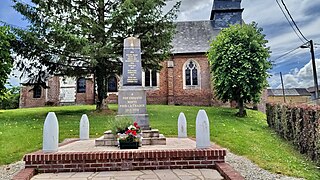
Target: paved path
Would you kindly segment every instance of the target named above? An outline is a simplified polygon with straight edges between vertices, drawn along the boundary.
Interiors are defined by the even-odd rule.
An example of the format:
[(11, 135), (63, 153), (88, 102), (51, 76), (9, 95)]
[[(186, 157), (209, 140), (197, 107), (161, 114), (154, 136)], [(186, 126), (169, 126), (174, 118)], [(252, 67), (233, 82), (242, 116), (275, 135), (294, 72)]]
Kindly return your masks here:
[(210, 169), (176, 169), (172, 170), (152, 170), (130, 171), (117, 171), (99, 172), (93, 173), (95, 172), (88, 172), (66, 173), (49, 173), (39, 174), (33, 177), (32, 180), (46, 180), (50, 179), (57, 180), (123, 180), (181, 180), (223, 180), (223, 178), (216, 170)]

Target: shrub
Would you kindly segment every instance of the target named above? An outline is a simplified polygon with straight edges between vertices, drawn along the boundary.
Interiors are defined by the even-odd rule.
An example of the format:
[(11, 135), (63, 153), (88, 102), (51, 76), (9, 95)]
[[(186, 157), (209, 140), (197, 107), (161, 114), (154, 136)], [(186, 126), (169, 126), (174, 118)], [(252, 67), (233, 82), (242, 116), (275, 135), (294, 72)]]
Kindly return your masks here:
[(17, 87), (10, 86), (9, 88), (5, 89), (4, 93), (1, 97), (0, 95), (0, 109), (15, 109), (19, 108), (20, 90), (20, 89), (21, 88)]
[(292, 142), (297, 149), (298, 149), (300, 153), (305, 154), (313, 160), (319, 164), (320, 164), (320, 118), (320, 106), (309, 106), (305, 105), (295, 106), (284, 104), (272, 104), (268, 103), (266, 108), (267, 122), (270, 128), (272, 128), (282, 137), (287, 140)]

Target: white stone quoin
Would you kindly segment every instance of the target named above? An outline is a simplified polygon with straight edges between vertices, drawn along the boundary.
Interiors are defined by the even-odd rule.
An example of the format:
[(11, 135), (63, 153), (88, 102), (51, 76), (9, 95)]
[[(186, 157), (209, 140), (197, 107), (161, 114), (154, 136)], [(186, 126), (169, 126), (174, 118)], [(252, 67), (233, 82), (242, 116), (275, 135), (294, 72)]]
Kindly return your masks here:
[(196, 118), (196, 148), (208, 148), (211, 146), (210, 141), (210, 131), (209, 120), (207, 115), (205, 111), (206, 110), (199, 110), (199, 111)]
[(186, 118), (183, 112), (181, 112), (178, 118), (178, 138), (187, 138), (187, 125)]
[(87, 115), (85, 114), (83, 114), (80, 121), (80, 140), (88, 140), (89, 138), (89, 120)]
[(44, 123), (43, 134), (43, 152), (57, 152), (58, 150), (59, 132), (59, 127), (57, 118), (54, 112), (49, 112), (46, 118)]

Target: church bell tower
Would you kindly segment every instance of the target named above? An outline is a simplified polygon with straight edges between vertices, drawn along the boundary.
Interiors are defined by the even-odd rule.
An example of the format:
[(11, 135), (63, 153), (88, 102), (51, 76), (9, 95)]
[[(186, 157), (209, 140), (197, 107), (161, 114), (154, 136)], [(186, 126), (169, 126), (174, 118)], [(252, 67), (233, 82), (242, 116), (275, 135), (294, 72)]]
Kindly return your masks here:
[(213, 3), (210, 20), (215, 21), (215, 27), (220, 28), (225, 28), (229, 26), (230, 25), (237, 24), (241, 24), (242, 22), (242, 16), (243, 8), (241, 8), (241, 0), (214, 0)]

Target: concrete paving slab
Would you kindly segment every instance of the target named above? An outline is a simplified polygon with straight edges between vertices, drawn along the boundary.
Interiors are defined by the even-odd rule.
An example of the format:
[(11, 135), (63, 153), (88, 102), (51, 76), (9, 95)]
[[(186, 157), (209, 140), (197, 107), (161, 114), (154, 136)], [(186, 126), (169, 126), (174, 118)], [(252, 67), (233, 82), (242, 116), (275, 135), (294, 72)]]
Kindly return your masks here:
[(155, 174), (145, 174), (140, 176), (139, 177), (139, 178), (144, 179), (158, 179), (157, 175)]
[(157, 175), (160, 180), (180, 180), (179, 177), (178, 177), (174, 174), (172, 170), (166, 169), (168, 170), (154, 170), (155, 174)]
[(174, 169), (172, 170), (173, 172), (174, 173), (179, 176), (186, 176), (193, 175), (181, 169)]
[(223, 179), (217, 171), (213, 169), (185, 169), (181, 170), (177, 169), (172, 170), (171, 168), (166, 170), (160, 170), (128, 171), (114, 171), (102, 172), (90, 173), (86, 172), (68, 173), (49, 173), (39, 174), (33, 177), (32, 180), (49, 180), (47, 179), (56, 180), (64, 180), (68, 179), (75, 180), (89, 180), (87, 179), (94, 180), (132, 180), (153, 180), (151, 179), (160, 180), (199, 180), (203, 179), (210, 180), (221, 180)]
[(190, 169), (186, 170), (182, 170), (185, 171), (193, 175), (198, 176), (202, 176), (202, 174), (199, 169)]
[(96, 173), (92, 172), (83, 172), (79, 173), (76, 173), (69, 178), (85, 178), (92, 177), (96, 175)]
[(217, 171), (213, 171), (209, 169), (200, 169), (201, 172), (205, 179), (219, 180), (223, 180), (224, 179)]
[[(88, 152), (107, 151), (112, 151), (121, 150), (117, 147), (113, 146), (95, 146), (95, 139), (92, 139), (88, 140), (76, 141), (66, 145), (59, 147), (58, 152)], [(192, 149), (196, 148), (196, 143), (195, 141), (188, 138), (167, 138), (166, 143), (166, 145), (145, 145), (141, 147), (138, 148), (140, 149), (131, 149), (131, 151), (151, 150), (172, 149)]]

